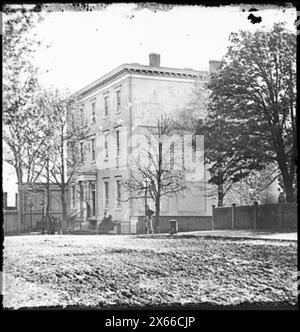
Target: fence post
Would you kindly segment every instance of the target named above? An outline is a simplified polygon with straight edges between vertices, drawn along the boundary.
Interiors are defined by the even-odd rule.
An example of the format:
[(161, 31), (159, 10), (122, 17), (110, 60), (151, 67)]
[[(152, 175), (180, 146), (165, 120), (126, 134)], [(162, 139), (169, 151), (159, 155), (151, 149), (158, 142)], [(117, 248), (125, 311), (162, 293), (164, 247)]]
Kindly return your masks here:
[(282, 228), (282, 206), (280, 202), (279, 201), (278, 206), (279, 222), (279, 223), (278, 227), (280, 231)]
[(215, 208), (215, 205), (212, 205), (212, 230), (216, 229), (215, 228), (214, 221)]
[(232, 230), (236, 229), (235, 228), (236, 219), (235, 221), (236, 218), (236, 212), (235, 208), (236, 204), (234, 202), (232, 205)]
[(254, 214), (254, 218), (253, 227), (255, 231), (257, 228), (257, 209), (258, 203), (256, 200), (253, 205)]

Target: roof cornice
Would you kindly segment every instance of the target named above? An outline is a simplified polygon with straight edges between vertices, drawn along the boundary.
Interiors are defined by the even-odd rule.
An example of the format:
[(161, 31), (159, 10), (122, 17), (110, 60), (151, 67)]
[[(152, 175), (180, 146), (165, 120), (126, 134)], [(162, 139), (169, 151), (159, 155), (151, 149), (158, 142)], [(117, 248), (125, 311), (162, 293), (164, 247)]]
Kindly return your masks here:
[(135, 64), (123, 64), (98, 79), (77, 92), (73, 95), (76, 96), (81, 97), (87, 94), (113, 80), (125, 74), (134, 74), (147, 75), (169, 77), (187, 79), (200, 79), (204, 81), (208, 79), (208, 71), (198, 71), (190, 69), (182, 69), (163, 67), (155, 67), (143, 65)]

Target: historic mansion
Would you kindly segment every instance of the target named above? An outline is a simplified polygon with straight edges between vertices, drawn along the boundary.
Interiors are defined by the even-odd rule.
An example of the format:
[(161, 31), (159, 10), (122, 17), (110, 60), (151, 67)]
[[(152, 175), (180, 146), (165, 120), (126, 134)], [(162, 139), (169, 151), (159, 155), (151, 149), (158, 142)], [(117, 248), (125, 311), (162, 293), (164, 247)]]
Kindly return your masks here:
[[(129, 143), (129, 137), (143, 131), (145, 127), (150, 126), (160, 114), (165, 113), (174, 116), (185, 109), (196, 83), (205, 85), (209, 78), (209, 72), (174, 68), (160, 67), (160, 54), (150, 53), (149, 58), (149, 65), (131, 64), (123, 64), (82, 89), (76, 93), (82, 106), (80, 112), (90, 125), (89, 133), (86, 139), (80, 143), (82, 149), (86, 148), (84, 164), (73, 179), (69, 197), (69, 212), (81, 219), (82, 225), (96, 227), (101, 221), (105, 214), (111, 214), (113, 218), (121, 222), (120, 233), (136, 233), (138, 217), (144, 215), (144, 200), (123, 199), (129, 195), (123, 191), (122, 181), (130, 176), (131, 169), (130, 165), (131, 155), (133, 150)], [(208, 175), (202, 158), (202, 167), (201, 190), (190, 190), (162, 200), (161, 205), (161, 216), (211, 216), (211, 206), (216, 202), (206, 194), (205, 189)], [(218, 61), (209, 61), (210, 71), (214, 71), (218, 65)], [(149, 201), (150, 207), (154, 205)]]

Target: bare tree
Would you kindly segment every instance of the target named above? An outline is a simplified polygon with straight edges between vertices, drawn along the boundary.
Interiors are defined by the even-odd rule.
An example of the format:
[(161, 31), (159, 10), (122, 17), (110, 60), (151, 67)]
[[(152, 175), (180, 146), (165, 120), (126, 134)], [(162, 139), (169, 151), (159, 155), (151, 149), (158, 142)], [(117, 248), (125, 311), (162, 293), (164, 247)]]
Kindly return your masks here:
[(176, 145), (181, 151), (182, 143), (182, 138), (175, 133), (172, 119), (167, 115), (163, 115), (156, 120), (156, 126), (145, 126), (144, 139), (135, 157), (133, 157), (131, 165), (132, 169), (131, 175), (123, 184), (124, 188), (130, 193), (129, 199), (145, 199), (145, 189), (155, 204), (155, 216), (154, 229), (155, 233), (159, 233), (159, 221), (161, 202), (162, 196), (173, 196), (178, 193), (187, 189), (184, 171), (183, 172), (182, 158), (175, 158), (175, 153)]

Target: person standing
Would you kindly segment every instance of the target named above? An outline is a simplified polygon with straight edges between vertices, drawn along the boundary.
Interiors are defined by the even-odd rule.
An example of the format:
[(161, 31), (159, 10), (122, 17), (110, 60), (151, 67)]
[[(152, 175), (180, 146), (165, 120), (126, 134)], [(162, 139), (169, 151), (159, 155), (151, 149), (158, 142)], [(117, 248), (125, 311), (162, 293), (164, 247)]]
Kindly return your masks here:
[(150, 232), (148, 233), (152, 234), (153, 233), (153, 229), (152, 220), (154, 212), (154, 211), (149, 208), (149, 205), (147, 205), (146, 223), (147, 224), (146, 229), (146, 233)]

